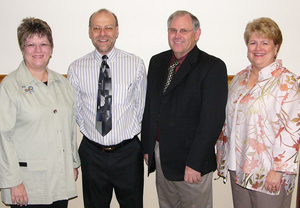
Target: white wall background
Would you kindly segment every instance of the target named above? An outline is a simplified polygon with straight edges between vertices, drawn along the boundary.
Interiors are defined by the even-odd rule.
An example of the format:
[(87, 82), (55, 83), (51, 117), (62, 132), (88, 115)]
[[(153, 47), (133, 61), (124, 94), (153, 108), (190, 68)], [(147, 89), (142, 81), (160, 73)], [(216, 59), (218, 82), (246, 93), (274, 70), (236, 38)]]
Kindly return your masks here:
[[(246, 48), (243, 38), (243, 34), (246, 24), (256, 18), (264, 16), (269, 17), (277, 22), (282, 31), (284, 40), (278, 58), (282, 59), (284, 66), (300, 76), (300, 61), (299, 63), (300, 45), (299, 37), (300, 31), (300, 0), (254, 0), (250, 1), (236, 0), (129, 0), (112, 0), (108, 1), (82, 0), (0, 0), (0, 74), (7, 74), (17, 68), (22, 59), (18, 46), (16, 30), (22, 19), (30, 16), (45, 20), (52, 28), (54, 40), (54, 53), (49, 65), (50, 69), (66, 75), (69, 64), (74, 60), (88, 53), (94, 49), (92, 44), (88, 37), (88, 19), (93, 12), (101, 8), (107, 8), (116, 14), (119, 20), (119, 26), (120, 34), (116, 44), (117, 47), (140, 56), (147, 66), (152, 55), (168, 49), (166, 21), (169, 15), (177, 10), (187, 10), (197, 16), (200, 21), (202, 32), (198, 45), (201, 49), (218, 57), (225, 61), (228, 69), (228, 74), (233, 75), (250, 64), (246, 56)], [(232, 207), (230, 188), (229, 184), (224, 185), (220, 180), (214, 182), (214, 207)], [(145, 208), (152, 208), (158, 207), (153, 175), (149, 179), (145, 174)], [(83, 207), (82, 203), (81, 182), (79, 178), (78, 184), (79, 198), (72, 200), (69, 207), (74, 208), (79, 208)], [(295, 191), (294, 193), (292, 207), (295, 207)], [(119, 207), (114, 200), (111, 207)], [(4, 207), (1, 203), (0, 208)]]

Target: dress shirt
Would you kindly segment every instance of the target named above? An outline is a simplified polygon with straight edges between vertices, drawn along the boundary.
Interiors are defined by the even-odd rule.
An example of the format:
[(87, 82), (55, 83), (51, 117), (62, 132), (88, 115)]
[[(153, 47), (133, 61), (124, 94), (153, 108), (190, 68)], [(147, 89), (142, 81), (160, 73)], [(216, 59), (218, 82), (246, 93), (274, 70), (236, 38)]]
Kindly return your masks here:
[(91, 140), (106, 146), (114, 145), (131, 138), (140, 133), (141, 127), (141, 122), (143, 114), (145, 102), (146, 87), (147, 81), (144, 63), (140, 58), (134, 55), (118, 49), (114, 47), (107, 55), (108, 57), (107, 63), (110, 67), (112, 80), (112, 129), (106, 136), (102, 136), (95, 127), (97, 102), (98, 84), (99, 73), (102, 60), (102, 55), (96, 50), (73, 62), (70, 66), (68, 72), (68, 78), (75, 89), (77, 98), (77, 122), (82, 133)]
[[(50, 204), (55, 201), (67, 199), (75, 197), (77, 193), (74, 177), (74, 168), (80, 167), (80, 162), (77, 150), (76, 103), (76, 98), (74, 89), (65, 77), (47, 68), (48, 76), (48, 86), (30, 74), (23, 60), (18, 69), (7, 75), (0, 85), (0, 101), (1, 105), (0, 112), (0, 178), (1, 198), (7, 204), (11, 204), (11, 198), (10, 187), (14, 187), (23, 183), (26, 189), (29, 201), (29, 204)], [(18, 164), (23, 162), (23, 166)]]
[[(177, 60), (181, 63), (176, 67), (175, 72), (177, 72), (180, 66), (183, 62), (187, 56), (189, 54), (186, 54), (186, 55), (182, 57), (179, 59)], [(177, 59), (174, 54), (173, 52), (172, 56), (171, 61), (169, 66), (171, 66), (176, 59)]]
[(252, 66), (249, 66), (234, 77), (229, 86), (229, 92), (226, 110), (226, 120), (221, 134), (217, 143), (218, 150), (222, 150), (222, 157), (219, 169), (219, 174), (226, 178), (228, 170), (236, 170), (236, 183), (248, 189), (259, 191), (265, 193), (272, 194), (264, 189), (264, 185), (267, 175), (270, 170), (286, 172), (282, 175), (286, 191), (289, 193), (293, 190), (295, 177), (298, 167), (299, 134), (300, 114), (299, 77), (292, 73), (282, 66), (281, 59), (277, 61), (266, 67), (260, 70), (257, 82), (253, 88), (249, 90), (247, 88)]

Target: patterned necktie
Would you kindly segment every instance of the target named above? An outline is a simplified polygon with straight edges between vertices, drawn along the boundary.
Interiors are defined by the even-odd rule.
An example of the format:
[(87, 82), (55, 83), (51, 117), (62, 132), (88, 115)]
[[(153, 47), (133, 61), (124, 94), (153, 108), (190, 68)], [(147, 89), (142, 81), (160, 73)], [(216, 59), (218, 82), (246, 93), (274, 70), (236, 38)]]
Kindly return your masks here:
[(176, 68), (180, 63), (179, 60), (175, 59), (172, 64), (168, 69), (168, 75), (166, 83), (163, 90), (163, 92), (164, 94), (166, 90), (170, 84)]
[(97, 107), (96, 122), (96, 128), (102, 136), (105, 136), (112, 128), (112, 93), (111, 76), (110, 69), (107, 63), (108, 58), (105, 54), (102, 58), (102, 63), (100, 69), (98, 85)]

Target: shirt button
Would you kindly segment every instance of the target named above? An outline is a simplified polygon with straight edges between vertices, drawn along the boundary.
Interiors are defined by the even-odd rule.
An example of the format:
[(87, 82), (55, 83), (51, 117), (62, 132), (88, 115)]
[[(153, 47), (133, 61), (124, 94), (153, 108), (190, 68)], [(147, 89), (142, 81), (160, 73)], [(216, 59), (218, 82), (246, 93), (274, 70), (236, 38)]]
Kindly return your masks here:
[(55, 115), (57, 112), (56, 108), (53, 112)]

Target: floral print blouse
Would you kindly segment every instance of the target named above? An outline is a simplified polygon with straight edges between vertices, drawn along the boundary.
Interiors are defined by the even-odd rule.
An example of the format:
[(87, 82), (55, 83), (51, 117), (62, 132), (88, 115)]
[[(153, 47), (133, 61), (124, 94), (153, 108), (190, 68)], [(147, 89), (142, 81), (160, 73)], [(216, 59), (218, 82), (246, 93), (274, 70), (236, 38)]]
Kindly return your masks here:
[[(298, 166), (298, 154), (300, 139), (300, 103), (299, 77), (292, 73), (283, 66), (280, 59), (261, 70), (256, 85), (248, 91), (247, 87), (250, 74), (252, 69), (251, 65), (237, 74), (233, 79), (229, 85), (229, 92), (226, 110), (226, 120), (217, 144), (217, 149), (222, 151), (222, 157), (218, 172), (219, 175), (225, 178), (227, 177), (228, 169), (236, 171), (236, 183), (250, 190), (254, 190), (273, 195), (273, 194), (265, 190), (264, 183), (268, 173), (270, 170), (283, 171), (283, 182), (287, 193), (293, 192)], [(235, 151), (236, 154), (230, 155), (230, 151)]]

